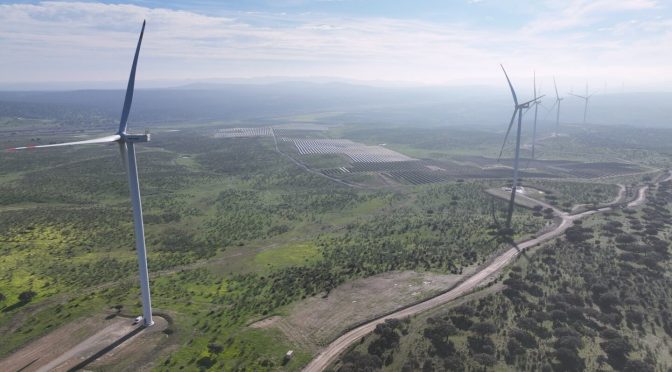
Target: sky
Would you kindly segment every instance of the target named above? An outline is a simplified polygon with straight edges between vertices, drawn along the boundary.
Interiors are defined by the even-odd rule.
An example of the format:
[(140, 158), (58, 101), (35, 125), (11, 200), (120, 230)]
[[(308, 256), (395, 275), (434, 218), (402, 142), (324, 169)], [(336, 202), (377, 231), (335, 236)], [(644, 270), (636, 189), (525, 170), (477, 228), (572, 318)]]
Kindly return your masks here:
[(138, 70), (138, 86), (152, 82), (169, 82), (240, 78), (285, 77), (298, 80), (318, 77), (411, 85), (492, 85), (505, 83), (499, 64), (503, 64), (516, 84), (531, 85), (534, 70), (543, 91), (552, 90), (552, 77), (556, 77), (561, 91), (583, 92), (588, 82), (591, 92), (614, 92), (638, 90), (672, 91), (672, 1), (650, 0), (325, 0), (168, 1), (139, 0), (124, 2), (0, 1), (0, 89), (17, 83), (100, 82), (121, 82), (126, 79), (143, 18), (147, 23)]

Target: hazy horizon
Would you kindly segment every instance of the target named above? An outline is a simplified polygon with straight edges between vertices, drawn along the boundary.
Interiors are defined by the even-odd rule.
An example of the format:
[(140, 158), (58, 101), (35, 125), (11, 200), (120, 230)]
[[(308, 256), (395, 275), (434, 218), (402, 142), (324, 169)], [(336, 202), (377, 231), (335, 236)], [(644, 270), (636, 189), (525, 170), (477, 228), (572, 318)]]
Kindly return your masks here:
[[(136, 85), (137, 89), (178, 89), (198, 85), (262, 85), (292, 83), (321, 84), (343, 84), (368, 87), (399, 89), (439, 89), (474, 88), (495, 91), (509, 92), (505, 80), (488, 83), (471, 83), (467, 81), (456, 81), (452, 83), (433, 84), (429, 83), (386, 80), (363, 80), (323, 76), (304, 76), (300, 77), (282, 76), (258, 76), (257, 77), (213, 78), (173, 80), (168, 79), (137, 81)], [(9, 82), (0, 84), (0, 91), (7, 92), (18, 91), (66, 91), (89, 90), (124, 90), (127, 81), (123, 79), (116, 80), (17, 82)], [(672, 86), (648, 87), (613, 86), (603, 85), (589, 86), (590, 94), (608, 94), (665, 93), (672, 93)], [(515, 86), (522, 91), (532, 90), (532, 78), (528, 76), (522, 76), (514, 81)], [(568, 85), (565, 90), (559, 87), (561, 96), (571, 93), (582, 94), (585, 90), (585, 85)], [(552, 84), (543, 84), (542, 77), (537, 77), (538, 88), (542, 94), (554, 95)]]

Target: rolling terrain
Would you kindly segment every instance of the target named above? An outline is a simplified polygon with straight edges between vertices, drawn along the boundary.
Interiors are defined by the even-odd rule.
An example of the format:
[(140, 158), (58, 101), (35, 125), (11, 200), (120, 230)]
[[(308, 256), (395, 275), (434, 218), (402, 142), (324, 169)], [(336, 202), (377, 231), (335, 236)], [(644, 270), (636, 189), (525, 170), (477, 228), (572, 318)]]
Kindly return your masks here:
[[(133, 368), (165, 370), (185, 369), (302, 370), (318, 354), (319, 369), (325, 367), (351, 343), (384, 323), (385, 317), (415, 319), (496, 278), (495, 273), (516, 262), (520, 252), (506, 243), (511, 239), (520, 240), (519, 249), (558, 242), (581, 221), (602, 221), (609, 203), (632, 201), (631, 208), (641, 209), (648, 199), (638, 196), (661, 189), (655, 183), (670, 156), (641, 142), (624, 149), (607, 139), (597, 146), (587, 146), (580, 132), (537, 146), (540, 160), (525, 165), (523, 185), (540, 192), (514, 210), (513, 237), (501, 232), (496, 222), (504, 218), (506, 202), (485, 192), (506, 186), (511, 173), (507, 161), (495, 162), (499, 133), (456, 128), (408, 131), (404, 128), (328, 123), (330, 115), (310, 117), (284, 118), (283, 127), (226, 125), (219, 122), (191, 125), (173, 124), (153, 129), (153, 140), (138, 153), (144, 205), (151, 286), (156, 311), (172, 318), (153, 360), (134, 360)], [(136, 316), (140, 311), (129, 209), (114, 200), (127, 192), (115, 147), (99, 149), (68, 149), (44, 152), (4, 153), (0, 169), (0, 338), (0, 367), (7, 357), (54, 331), (95, 316)], [(305, 308), (317, 308), (332, 296), (336, 303), (347, 304), (360, 315), (329, 324), (330, 329), (315, 340), (297, 334), (292, 320)], [(30, 125), (51, 128), (38, 138), (19, 131), (3, 140), (7, 146), (83, 137), (61, 128), (58, 123), (30, 121)], [(366, 288), (380, 288), (386, 282), (389, 296), (376, 297), (376, 306), (366, 306)], [(101, 359), (96, 366), (112, 369), (118, 361)], [(18, 128), (22, 123), (7, 118), (5, 127)], [(337, 308), (322, 307), (325, 318)], [(295, 350), (291, 360), (282, 359), (288, 350)], [(395, 291), (393, 283), (412, 289)], [(346, 330), (366, 330), (349, 337)], [(302, 150), (297, 144), (309, 144), (313, 150)], [(80, 161), (68, 161), (75, 150)], [(334, 340), (339, 348), (327, 347)]]

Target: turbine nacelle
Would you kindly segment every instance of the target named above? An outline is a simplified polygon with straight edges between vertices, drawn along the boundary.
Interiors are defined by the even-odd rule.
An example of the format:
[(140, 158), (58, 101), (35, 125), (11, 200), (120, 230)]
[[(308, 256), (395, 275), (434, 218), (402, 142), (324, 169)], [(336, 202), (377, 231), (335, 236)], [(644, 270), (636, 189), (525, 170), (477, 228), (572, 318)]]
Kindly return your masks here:
[(520, 109), (522, 108), (527, 109), (529, 108), (531, 104), (538, 104), (542, 101), (539, 100), (545, 96), (546, 95), (543, 95), (536, 97), (533, 99), (523, 103), (516, 106), (516, 109)]
[(149, 142), (152, 136), (148, 133), (144, 134), (131, 134), (123, 133), (119, 141), (125, 143), (140, 143)]

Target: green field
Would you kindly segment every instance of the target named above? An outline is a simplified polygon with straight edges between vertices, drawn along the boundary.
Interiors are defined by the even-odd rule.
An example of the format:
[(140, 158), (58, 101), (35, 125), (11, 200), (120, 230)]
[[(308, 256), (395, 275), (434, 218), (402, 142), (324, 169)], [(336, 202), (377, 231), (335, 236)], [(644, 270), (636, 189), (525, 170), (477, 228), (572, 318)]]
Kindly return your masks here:
[[(375, 172), (350, 173), (353, 188), (320, 175), (319, 169), (350, 165), (343, 157), (323, 155), (303, 158), (283, 146), (278, 154), (273, 137), (216, 139), (211, 134), (219, 124), (211, 123), (195, 131), (162, 132), (138, 152), (153, 302), (157, 312), (169, 314), (173, 321), (165, 346), (154, 368), (164, 370), (211, 368), (215, 370), (299, 370), (313, 355), (276, 328), (250, 329), (249, 323), (274, 315), (284, 315), (291, 304), (308, 297), (322, 297), (341, 284), (386, 272), (407, 270), (454, 275), (483, 262), (506, 247), (494, 217), (503, 222), (507, 203), (486, 193), (487, 188), (506, 186), (508, 178), (476, 173), (474, 177), (455, 177), (415, 186)], [(0, 163), (0, 334), (0, 358), (61, 325), (115, 309), (128, 316), (140, 314), (137, 268), (126, 180), (115, 146), (6, 153)], [(320, 136), (349, 139), (367, 144), (388, 143), (387, 147), (427, 161), (464, 161), (464, 154), (493, 156), (501, 138), (497, 132), (448, 129), (435, 132), (421, 129), (358, 127), (345, 125)], [(529, 179), (523, 182), (551, 192), (562, 208), (607, 202), (616, 197), (619, 181)], [(539, 212), (517, 206), (512, 226), (515, 238), (534, 235), (551, 221)], [(629, 159), (644, 167), (659, 167), (666, 155), (649, 149)], [(465, 346), (467, 329), (454, 342), (463, 349), (462, 365), (476, 366)], [(502, 295), (484, 299), (483, 312), (507, 302)], [(328, 113), (293, 117), (302, 123), (333, 116)], [(598, 150), (590, 161), (615, 161), (607, 150)], [(15, 135), (5, 142), (16, 146), (31, 139)], [(295, 358), (283, 365), (285, 351), (296, 350)], [(20, 124), (5, 119), (0, 128), (13, 128)], [(393, 358), (390, 369), (402, 368), (401, 358)], [(411, 320), (411, 329), (424, 329), (416, 320)], [(297, 166), (288, 155), (314, 171)], [(401, 332), (407, 325), (395, 325), (394, 332)], [(644, 182), (641, 177), (630, 182), (635, 185)], [(368, 341), (359, 348), (366, 354)], [(550, 150), (543, 155), (553, 161)], [(56, 136), (53, 140), (72, 139)]]

